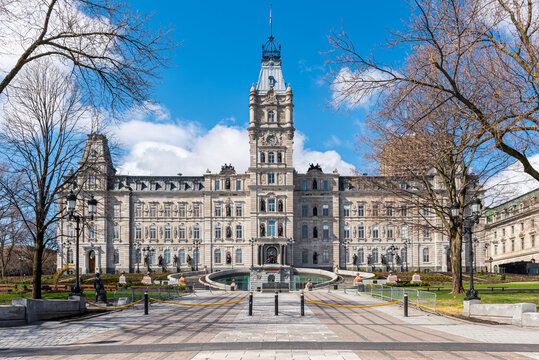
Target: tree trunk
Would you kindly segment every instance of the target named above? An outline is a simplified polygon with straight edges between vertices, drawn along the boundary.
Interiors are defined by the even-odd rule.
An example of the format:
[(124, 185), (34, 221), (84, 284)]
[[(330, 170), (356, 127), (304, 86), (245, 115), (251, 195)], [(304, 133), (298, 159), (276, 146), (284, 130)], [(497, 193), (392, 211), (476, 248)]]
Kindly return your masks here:
[(462, 283), (462, 236), (458, 229), (453, 226), (450, 230), (451, 237), (450, 240), (451, 260), (452, 282), (452, 289), (451, 294), (457, 294), (465, 292)]
[(42, 266), (44, 246), (44, 233), (38, 231), (36, 235), (36, 241), (34, 246), (33, 273), (33, 279), (32, 283), (33, 287), (32, 292), (32, 299), (41, 299), (41, 284)]

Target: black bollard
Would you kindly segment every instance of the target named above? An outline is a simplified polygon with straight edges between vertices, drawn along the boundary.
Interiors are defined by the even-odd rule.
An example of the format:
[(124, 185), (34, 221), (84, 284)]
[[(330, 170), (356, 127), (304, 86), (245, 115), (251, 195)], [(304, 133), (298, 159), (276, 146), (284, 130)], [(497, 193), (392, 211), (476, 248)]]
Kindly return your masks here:
[(249, 316), (252, 316), (253, 304), (253, 294), (251, 291), (249, 294)]
[(300, 296), (301, 302), (301, 307), (300, 305), (301, 312), (301, 316), (304, 316), (304, 305), (305, 301), (304, 296), (304, 292), (302, 291)]
[(408, 317), (408, 295), (405, 293), (403, 296), (404, 315), (404, 317)]
[(275, 315), (278, 316), (278, 293), (279, 292), (275, 291)]
[(149, 299), (148, 294), (146, 291), (144, 294), (144, 315), (148, 315), (149, 307)]

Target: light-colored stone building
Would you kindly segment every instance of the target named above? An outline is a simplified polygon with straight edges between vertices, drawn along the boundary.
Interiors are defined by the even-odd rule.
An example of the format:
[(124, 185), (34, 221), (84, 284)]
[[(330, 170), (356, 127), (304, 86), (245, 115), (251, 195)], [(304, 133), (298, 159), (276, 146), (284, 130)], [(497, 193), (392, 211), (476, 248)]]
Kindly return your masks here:
[(485, 211), (485, 238), (488, 245), (486, 257), (489, 271), (500, 272), (539, 274), (539, 264), (535, 264), (539, 259), (539, 243), (536, 239), (536, 227), (539, 220), (539, 188)]
[[(281, 66), (280, 48), (271, 36), (263, 49), (262, 64), (258, 81), (249, 91), (249, 124), (250, 164), (246, 173), (238, 174), (232, 165), (224, 165), (219, 173), (208, 172), (199, 176), (131, 176), (116, 174), (105, 137), (98, 134), (89, 135), (81, 162), (82, 168), (73, 187), (82, 203), (92, 196), (99, 201), (97, 215), (82, 227), (80, 249), (81, 273), (133, 271), (145, 271), (147, 264), (155, 271), (163, 267), (170, 271), (195, 268), (211, 271), (269, 263), (288, 264), (299, 267), (385, 269), (392, 265), (397, 269), (448, 271), (448, 242), (441, 232), (434, 231), (425, 226), (427, 218), (436, 223), (436, 215), (423, 207), (419, 208), (376, 186), (383, 177), (361, 176), (341, 176), (337, 170), (325, 169), (313, 164), (305, 174), (297, 173), (293, 163), (294, 117), (293, 89), (285, 84)], [(64, 219), (58, 225), (59, 243), (58, 268), (74, 261), (74, 224)], [(65, 197), (60, 197), (58, 208), (65, 209)]]

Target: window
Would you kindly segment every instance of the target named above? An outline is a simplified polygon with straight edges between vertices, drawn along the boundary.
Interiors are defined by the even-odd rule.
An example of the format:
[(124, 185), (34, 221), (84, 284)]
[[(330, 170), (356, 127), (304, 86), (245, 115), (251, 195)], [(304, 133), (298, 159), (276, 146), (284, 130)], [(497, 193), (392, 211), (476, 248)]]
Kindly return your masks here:
[(193, 217), (200, 217), (200, 206), (199, 204), (195, 204), (194, 206), (193, 204)]
[(401, 183), (400, 186), (401, 189), (406, 190), (407, 186), (406, 183)]
[(222, 237), (222, 230), (221, 225), (216, 225), (215, 230), (215, 238), (217, 239), (221, 239)]
[(194, 227), (193, 234), (193, 238), (195, 239), (199, 239), (200, 237), (200, 230), (199, 225), (195, 225)]
[(307, 190), (306, 182), (304, 179), (302, 182), (302, 190), (305, 190), (303, 191)]
[(371, 264), (375, 264), (378, 263), (378, 249), (376, 248), (375, 247), (372, 251), (372, 253)]
[(277, 162), (280, 163), (282, 162), (282, 153), (278, 152), (280, 153), (277, 153)]
[(275, 199), (269, 199), (268, 202), (268, 211), (271, 212), (275, 212)]
[(511, 227), (511, 234), (514, 234), (515, 231), (514, 226), (513, 224)]
[(406, 248), (402, 248), (401, 251), (401, 264), (403, 263), (407, 263), (407, 250)]
[(169, 248), (168, 250), (167, 248), (164, 252), (164, 263), (166, 264), (170, 264), (171, 260), (171, 256)]
[(427, 207), (426, 206), (423, 210), (423, 216), (429, 216), (429, 208)]
[(179, 262), (180, 264), (185, 263), (186, 259), (185, 254), (185, 249), (184, 251), (183, 249), (179, 251)]
[(424, 227), (423, 230), (423, 237), (425, 238), (429, 238), (430, 236), (430, 232), (428, 227)]
[(95, 239), (95, 226), (92, 224), (91, 223), (88, 227), (88, 238), (91, 239)]
[(67, 225), (66, 229), (67, 231), (67, 235), (69, 239), (70, 237), (71, 241), (74, 237), (74, 229), (72, 225)]
[(137, 203), (135, 206), (135, 216), (137, 217), (141, 217), (142, 215), (142, 205), (141, 203)]
[(116, 239), (120, 239), (120, 226), (117, 224), (115, 224), (113, 228), (113, 238)]
[(372, 230), (373, 239), (378, 239), (379, 237), (379, 229), (378, 225), (373, 225)]
[(214, 262), (217, 263), (221, 263), (221, 251), (220, 249), (216, 249), (214, 252)]
[(327, 191), (328, 189), (328, 182), (329, 181), (325, 180), (323, 182), (323, 190)]
[(88, 180), (89, 185), (94, 185), (96, 184), (96, 180), (94, 175), (89, 175)]
[(236, 182), (236, 190), (241, 190), (241, 182), (242, 181), (238, 180)]
[(142, 229), (140, 225), (136, 225), (135, 228), (135, 238), (138, 239), (142, 239)]
[(200, 264), (200, 252), (197, 248), (197, 250), (194, 250), (193, 255), (194, 261), (196, 264)]
[(343, 232), (343, 236), (345, 239), (349, 239), (350, 237), (350, 227), (348, 226), (344, 226)]
[(171, 229), (170, 225), (165, 225), (164, 232), (164, 239), (166, 240), (170, 240), (171, 238)]
[(328, 249), (324, 249), (322, 252), (322, 259), (323, 263), (329, 263), (329, 251)]
[(155, 250), (151, 250), (149, 255), (150, 255), (149, 261), (151, 265), (156, 264), (156, 252)]
[(150, 217), (155, 217), (156, 215), (156, 206), (155, 204), (151, 204), (150, 207)]
[(273, 173), (268, 173), (268, 184), (274, 184), (275, 182), (275, 174)]
[(269, 221), (268, 224), (268, 236), (275, 236), (275, 221)]
[(393, 216), (393, 209), (391, 205), (388, 205), (386, 209), (386, 213), (388, 217)]
[(365, 238), (365, 232), (364, 227), (363, 225), (359, 225), (358, 228), (358, 238), (363, 239)]
[(308, 215), (308, 209), (307, 205), (302, 205), (301, 212), (302, 217), (307, 217)]
[(116, 217), (120, 217), (120, 204), (114, 204), (113, 209), (113, 216)]
[(67, 262), (71, 264), (73, 264), (74, 260), (73, 255), (73, 251), (72, 249), (68, 249), (67, 252)]
[(387, 250), (386, 255), (387, 263), (393, 263), (393, 253), (391, 251)]
[(524, 230), (524, 223), (519, 224), (521, 225), (521, 232), (525, 231)]
[(372, 211), (372, 216), (378, 216), (378, 206), (377, 204), (373, 204)]
[(360, 217), (364, 216), (364, 205), (358, 205), (358, 216), (362, 216)]
[(315, 216), (318, 216), (318, 211), (316, 206), (314, 206), (313, 209), (312, 213), (314, 217)]
[[(274, 122), (275, 120), (275, 116), (274, 111), (269, 111), (267, 115), (267, 118), (268, 122)], [(273, 82), (275, 81), (274, 79)]]
[(236, 215), (237, 217), (241, 217), (242, 215), (242, 204), (236, 204)]
[(244, 262), (242, 260), (242, 250), (240, 249), (236, 249), (236, 263), (240, 263)]
[(498, 244), (494, 245), (494, 255), (497, 255), (498, 253), (498, 245), (496, 245)]
[(157, 234), (156, 230), (156, 226), (155, 225), (151, 225), (150, 228), (150, 239), (156, 239), (156, 234)]
[(511, 251), (514, 252), (515, 250), (515, 240), (511, 240)]
[[(328, 225), (324, 225), (323, 228), (323, 239), (329, 239), (329, 227)], [(348, 230), (349, 232), (349, 229)]]
[(221, 215), (221, 204), (216, 204), (215, 207), (215, 215), (216, 217), (220, 217)]
[(424, 248), (423, 251), (423, 262), (427, 263), (428, 261), (429, 263), (429, 248)]
[(401, 216), (407, 216), (407, 209), (406, 205), (401, 205)]
[(179, 239), (185, 239), (185, 227), (182, 225), (180, 225), (179, 228)]
[(215, 190), (220, 190), (220, 182), (219, 180), (215, 180)]
[(407, 225), (402, 225), (401, 228), (401, 237), (402, 239), (406, 239), (408, 238), (407, 229)]
[(535, 247), (535, 235), (531, 235), (531, 247)]
[(164, 216), (166, 217), (170, 217), (171, 215), (171, 206), (168, 204), (164, 206)]
[(268, 155), (268, 163), (274, 163), (275, 161), (275, 159), (274, 152), (269, 152)]
[(119, 253), (118, 249), (114, 249), (114, 254), (113, 252), (114, 260), (114, 264), (119, 264), (120, 260), (119, 257)]
[(387, 237), (388, 239), (392, 239), (394, 238), (393, 235), (393, 227), (392, 225), (388, 225), (387, 228)]
[(138, 191), (142, 191), (143, 187), (143, 183), (139, 182), (137, 182), (136, 185), (136, 190)]
[(181, 204), (179, 207), (179, 217), (185, 217), (186, 215), (186, 208), (185, 204)]
[(302, 262), (303, 264), (307, 264), (308, 262), (308, 249), (302, 249)]
[(506, 251), (505, 242), (503, 242), (502, 245), (502, 253), (505, 253)]
[(262, 152), (260, 154), (260, 161), (261, 163), (265, 163), (265, 154), (266, 153)]
[(242, 226), (240, 225), (236, 225), (236, 237), (237, 239), (241, 239), (243, 237), (242, 234)]
[(327, 205), (323, 205), (322, 212), (322, 216), (329, 216), (329, 206)]
[(315, 179), (313, 179), (312, 184), (312, 189), (315, 190), (317, 189), (317, 180)]
[(525, 245), (524, 238), (519, 239), (521, 240), (521, 249), (522, 251), (525, 247)]
[(357, 261), (357, 265), (364, 263), (364, 250), (365, 249), (361, 248), (359, 250), (358, 248)]
[(302, 225), (302, 238), (305, 239), (308, 237), (308, 226), (306, 225)]
[(318, 238), (318, 231), (316, 226), (314, 227), (313, 228), (313, 238)]
[(343, 216), (348, 217), (350, 216), (350, 206), (348, 205), (344, 205), (343, 210)]

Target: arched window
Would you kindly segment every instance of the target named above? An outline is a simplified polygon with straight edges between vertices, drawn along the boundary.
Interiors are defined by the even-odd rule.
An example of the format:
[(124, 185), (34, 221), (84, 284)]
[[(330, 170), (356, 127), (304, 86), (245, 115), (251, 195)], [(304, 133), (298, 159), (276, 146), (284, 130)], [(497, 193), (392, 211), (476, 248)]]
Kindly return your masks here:
[(313, 212), (312, 210), (313, 216), (317, 216), (318, 214), (316, 205), (314, 208), (313, 206)]
[(313, 179), (312, 185), (312, 189), (316, 190), (317, 188), (317, 183), (316, 179)]
[(165, 264), (169, 264), (171, 261), (171, 254), (169, 249), (168, 249), (164, 251), (164, 262)]
[(136, 263), (140, 264), (142, 259), (141, 255), (141, 251), (142, 250), (138, 249), (136, 251)]
[(282, 200), (278, 200), (278, 212), (283, 212), (283, 207), (284, 209), (283, 202)]
[(157, 234), (156, 227), (155, 225), (151, 225), (150, 228), (150, 239), (156, 239)]
[(401, 251), (401, 263), (406, 263), (407, 261), (407, 250), (406, 248), (402, 248)]
[(281, 163), (282, 161), (282, 154), (283, 153), (279, 152), (277, 154), (277, 163)]
[(215, 230), (215, 238), (217, 239), (221, 239), (222, 237), (222, 232), (221, 225), (217, 224), (219, 225), (216, 225)]
[(313, 238), (317, 238), (318, 237), (318, 233), (316, 225), (313, 229)]
[(221, 263), (221, 251), (220, 249), (216, 249), (214, 252), (214, 262), (217, 263)]
[(274, 157), (274, 152), (269, 152), (268, 155), (268, 163), (274, 163), (275, 158)]
[(365, 249), (362, 248), (358, 249), (358, 252), (357, 265), (362, 264), (364, 261), (364, 250)]
[(184, 251), (183, 249), (179, 251), (179, 263), (181, 264), (186, 262), (185, 253), (185, 249)]
[(269, 122), (274, 122), (275, 120), (275, 116), (274, 111), (269, 111), (267, 115), (268, 121)]
[(424, 248), (423, 251), (423, 262), (429, 262), (429, 248)]
[(266, 153), (262, 152), (260, 154), (260, 161), (261, 163), (265, 163), (265, 154)]
[(171, 239), (171, 229), (170, 225), (165, 225), (164, 238), (165, 239), (169, 239), (167, 240)]
[(392, 263), (393, 261), (393, 255), (392, 251), (388, 250), (386, 253), (388, 263)]
[(305, 239), (308, 237), (308, 226), (306, 225), (302, 225), (302, 238)]
[(199, 225), (195, 225), (194, 227), (193, 236), (194, 239), (199, 239), (200, 237), (200, 230)]
[(242, 260), (242, 250), (240, 249), (236, 249), (236, 263), (240, 263), (244, 262)]
[(261, 199), (260, 202), (260, 211), (264, 212), (266, 211), (265, 200)]
[(236, 237), (237, 239), (241, 239), (243, 237), (242, 230), (242, 225), (236, 225)]
[(199, 264), (200, 262), (200, 253), (198, 249), (194, 251), (193, 254), (195, 264)]
[(372, 253), (371, 264), (375, 264), (378, 263), (378, 249), (376, 248), (375, 247), (372, 251)]

